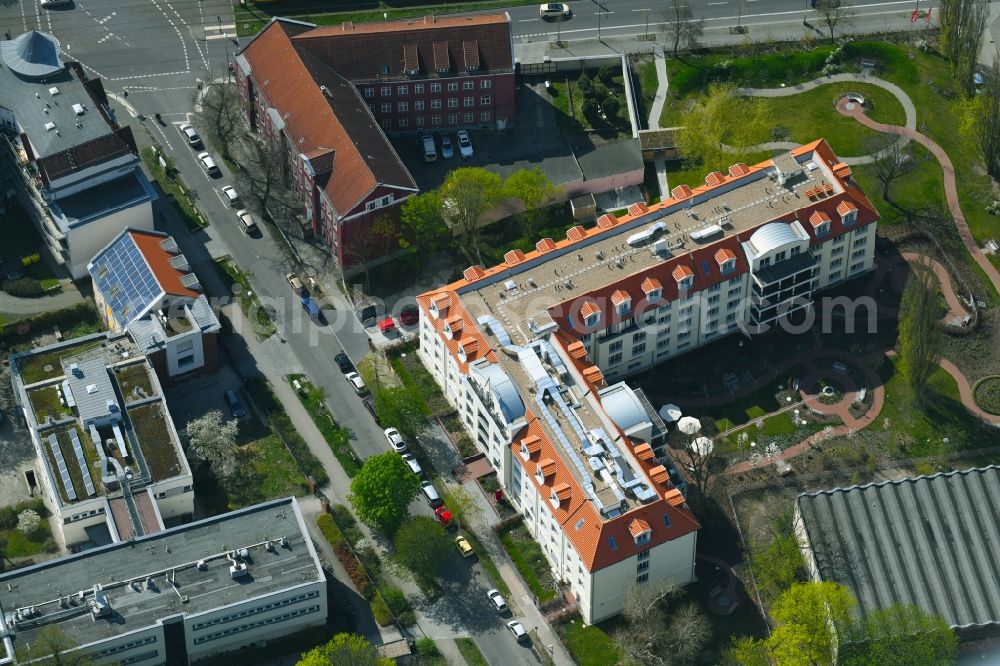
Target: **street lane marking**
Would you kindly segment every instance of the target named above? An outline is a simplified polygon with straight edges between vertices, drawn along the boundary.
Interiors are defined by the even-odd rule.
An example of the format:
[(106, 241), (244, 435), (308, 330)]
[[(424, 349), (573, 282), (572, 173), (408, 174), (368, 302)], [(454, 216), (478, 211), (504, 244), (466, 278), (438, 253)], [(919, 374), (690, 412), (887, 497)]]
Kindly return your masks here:
[(630, 11), (635, 12), (648, 12), (652, 10), (649, 8), (644, 8), (642, 9), (633, 9)]
[(519, 22), (527, 22), (540, 21), (540, 18), (533, 18), (529, 19), (519, 19)]
[(707, 3), (709, 7), (710, 6), (715, 6), (724, 5), (728, 3), (724, 1), (720, 2), (711, 2)]
[(228, 39), (237, 37), (237, 33), (225, 33), (221, 34), (206, 35), (205, 40), (211, 40)]

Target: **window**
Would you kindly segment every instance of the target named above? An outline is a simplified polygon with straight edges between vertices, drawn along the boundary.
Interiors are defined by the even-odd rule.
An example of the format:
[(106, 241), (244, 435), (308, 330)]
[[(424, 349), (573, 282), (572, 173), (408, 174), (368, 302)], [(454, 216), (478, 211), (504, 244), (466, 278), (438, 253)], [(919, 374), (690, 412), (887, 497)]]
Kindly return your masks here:
[(843, 259), (839, 258), (834, 260), (830, 262), (830, 268), (835, 268), (841, 265), (842, 265)]
[(828, 234), (830, 231), (830, 222), (824, 222), (816, 227), (816, 232), (817, 236), (822, 236)]
[(465, 123), (470, 123), (474, 122), (474, 114), (472, 113), (465, 113), (463, 117)]
[(704, 275), (709, 275), (710, 273), (710, 266), (708, 261), (704, 259), (701, 263), (702, 270)]
[(726, 316), (726, 320), (727, 324), (730, 323), (734, 322), (736, 319), (736, 315), (735, 313), (731, 313)]
[(638, 584), (642, 584), (647, 582), (648, 580), (648, 573), (643, 573), (639, 575), (638, 575), (636, 579), (636, 583)]
[(620, 353), (610, 355), (608, 361), (609, 366), (613, 366), (619, 364), (622, 359), (622, 354)]
[(482, 111), (480, 115), (480, 121), (483, 122), (490, 122), (491, 120), (491, 112), (489, 111)]
[(844, 248), (845, 247), (836, 247), (832, 249), (831, 253), (831, 257), (841, 256), (839, 255), (843, 254)]
[(458, 99), (456, 98), (449, 98), (447, 104), (448, 108), (457, 108), (458, 106)]
[(430, 92), (434, 93), (438, 93), (441, 92), (441, 83), (439, 82), (435, 82), (430, 84)]
[(690, 331), (682, 331), (684, 332), (679, 332), (677, 336), (678, 340), (685, 340), (690, 337)]
[(669, 313), (667, 313), (660, 316), (659, 316), (657, 320), (659, 324), (663, 324), (668, 323), (670, 322), (671, 316)]
[(713, 307), (708, 310), (707, 315), (710, 317), (717, 315), (719, 311), (719, 307)]
[(491, 104), (491, 96), (487, 95), (483, 95), (485, 96), (481, 96), (480, 103), (481, 105), (486, 106)]
[(458, 89), (458, 83), (456, 82), (449, 82), (447, 86), (447, 91), (452, 92), (457, 91)]
[(391, 86), (384, 86), (382, 87), (381, 88), (381, 95), (382, 97), (386, 97), (391, 96), (392, 90), (391, 91)]
[(424, 116), (417, 116), (415, 120), (417, 128), (418, 127), (423, 127), (425, 124)]
[(718, 303), (720, 299), (720, 296), (721, 295), (717, 294), (710, 297), (709, 296), (708, 302), (709, 304), (713, 304)]
[(414, 110), (417, 111), (423, 111), (425, 107), (425, 102), (422, 100), (418, 100), (414, 102)]
[(389, 119), (383, 119), (381, 122), (383, 129), (387, 130), (391, 130), (392, 126), (392, 121)]
[(834, 245), (835, 244), (840, 244), (847, 240), (845, 235), (841, 235), (837, 237), (833, 240)]
[(387, 102), (383, 102), (381, 105), (381, 110), (383, 113), (387, 113), (391, 112), (392, 108), (392, 107), (391, 103)]
[(858, 262), (856, 263), (851, 265), (850, 270), (851, 273), (855, 272), (859, 270), (864, 266), (863, 262)]
[(665, 348), (669, 345), (670, 341), (669, 338), (664, 338), (657, 341), (657, 349), (661, 349)]
[(488, 79), (485, 79), (481, 80), (480, 85), (481, 89), (490, 89), (492, 86), (492, 81)]
[(631, 362), (628, 366), (628, 371), (630, 371), (634, 370), (638, 368), (642, 365), (642, 361), (640, 360), (641, 361), (637, 361)]
[(775, 255), (774, 259), (775, 263), (782, 261), (786, 258), (786, 251), (782, 250)]
[(463, 82), (463, 90), (473, 90), (475, 86), (475, 82), (472, 80), (467, 80)]
[(634, 345), (632, 349), (632, 356), (638, 355), (644, 353), (646, 346), (645, 342)]
[(474, 106), (474, 97), (469, 96), (464, 98), (463, 103), (464, 107), (470, 107)]
[(866, 244), (867, 240), (867, 236), (866, 236), (856, 239), (853, 243), (853, 247), (857, 248), (862, 247)]
[(408, 86), (404, 85), (399, 85), (397, 88), (397, 94), (401, 96), (407, 96), (408, 94)]
[(737, 285), (740, 281), (741, 280), (740, 276), (738, 276), (731, 278), (727, 283), (733, 286)]
[(650, 561), (647, 560), (638, 562), (636, 569), (637, 573), (640, 573), (648, 570), (649, 566), (649, 562)]
[(458, 114), (456, 113), (452, 113), (448, 114), (448, 124), (451, 125), (457, 125), (458, 121)]
[(791, 247), (790, 255), (793, 256), (797, 255), (801, 252), (801, 248), (800, 246), (796, 246), (792, 248)]
[(622, 340), (617, 340), (610, 344), (608, 349), (609, 353), (620, 351), (622, 348)]
[(860, 249), (853, 252), (852, 251), (851, 258), (854, 259), (858, 259), (863, 258), (865, 254), (865, 250), (864, 249)]
[(439, 115), (432, 115), (431, 118), (431, 124), (435, 126), (440, 125), (441, 123), (441, 116)]
[(669, 515), (670, 514), (664, 513), (663, 516), (663, 522), (665, 527), (669, 529), (671, 526), (671, 521)]
[(404, 117), (400, 118), (398, 124), (399, 128), (403, 129), (408, 127), (408, 119)]
[(613, 536), (609, 536), (608, 538), (608, 542), (611, 549), (612, 550), (617, 550), (617, 543), (614, 537)]
[(370, 98), (374, 96), (374, 87), (365, 87), (364, 90), (364, 95), (366, 98)]
[(717, 284), (712, 285), (707, 291), (711, 293), (718, 292), (721, 288), (721, 283), (717, 283)]
[(733, 299), (727, 302), (727, 309), (731, 310), (736, 308), (739, 304), (739, 299)]
[(398, 102), (397, 107), (398, 112), (402, 113), (404, 112), (408, 112), (409, 108), (408, 102), (402, 101), (404, 102)]
[(846, 214), (842, 215), (842, 219), (844, 226), (848, 226), (852, 224), (856, 221), (857, 217), (857, 211), (853, 210)]
[(831, 282), (840, 279), (842, 275), (842, 271), (837, 271), (831, 273), (829, 278)]
[(420, 95), (419, 94), (424, 94), (424, 84), (420, 83), (418, 84), (414, 84), (414, 94)]
[(375, 108), (373, 104), (367, 104), (368, 107), (370, 111), (374, 114), (375, 110)]
[(431, 109), (433, 110), (440, 109), (441, 107), (441, 100), (439, 99), (435, 99), (431, 100)]
[(646, 336), (646, 331), (638, 331), (632, 335), (632, 342), (638, 342), (644, 340)]
[(735, 270), (736, 264), (735, 260), (730, 259), (724, 262), (721, 267), (721, 273), (726, 274), (730, 273)]

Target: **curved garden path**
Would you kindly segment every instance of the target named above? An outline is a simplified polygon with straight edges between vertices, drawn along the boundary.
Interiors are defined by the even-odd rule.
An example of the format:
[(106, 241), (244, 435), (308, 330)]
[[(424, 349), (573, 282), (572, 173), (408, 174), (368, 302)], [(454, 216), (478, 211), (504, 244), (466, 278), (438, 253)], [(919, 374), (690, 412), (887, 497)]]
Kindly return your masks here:
[[(829, 84), (841, 82), (856, 82), (870, 84), (882, 88), (898, 99), (904, 109), (906, 129), (916, 130), (916, 109), (911, 99), (902, 88), (890, 82), (874, 76), (844, 73), (824, 77), (792, 86), (781, 88), (738, 88), (735, 93), (742, 96), (775, 98), (796, 95)], [(799, 147), (799, 143), (787, 141), (777, 141), (758, 144), (747, 149), (751, 151), (778, 150), (788, 150)], [(853, 166), (872, 163), (875, 159), (872, 154), (841, 158), (844, 163)], [(910, 137), (901, 135), (903, 143), (909, 142)]]

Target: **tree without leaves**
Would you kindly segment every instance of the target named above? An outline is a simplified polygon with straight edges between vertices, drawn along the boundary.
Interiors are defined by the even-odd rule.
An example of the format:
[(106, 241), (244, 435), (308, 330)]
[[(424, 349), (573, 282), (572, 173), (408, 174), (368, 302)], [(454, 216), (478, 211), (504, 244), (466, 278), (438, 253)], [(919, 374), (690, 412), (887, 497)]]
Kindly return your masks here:
[(713, 483), (719, 470), (723, 468), (725, 464), (724, 459), (716, 453), (715, 448), (705, 453), (699, 451), (693, 445), (686, 448), (687, 458), (682, 464), (693, 487), (698, 492), (694, 494), (695, 503), (700, 511), (706, 508), (709, 498), (709, 494), (713, 487)]
[(339, 633), (326, 643), (302, 654), (296, 666), (393, 666), (394, 660), (379, 656), (377, 648), (360, 635), (344, 633)]
[(914, 392), (917, 403), (922, 405), (927, 395), (927, 380), (937, 366), (938, 354), (942, 341), (938, 325), (940, 314), (935, 291), (932, 287), (933, 278), (930, 266), (922, 263), (914, 265), (912, 274), (906, 285), (900, 304), (898, 334), (899, 370)]
[(522, 169), (512, 173), (503, 182), (502, 196), (509, 203), (518, 201), (524, 210), (516, 214), (523, 235), (529, 237), (533, 235), (536, 229), (547, 214), (547, 206), (553, 203), (561, 193), (538, 167), (530, 169)]
[(239, 145), (239, 153), (236, 160), (242, 165), (237, 177), (243, 191), (247, 192), (257, 211), (262, 214), (268, 213), (276, 223), (286, 228), (290, 228), (289, 222), (298, 211), (298, 205), (293, 196), (285, 187), (284, 174), (282, 167), (284, 163), (283, 154), (269, 145), (261, 136), (249, 135)]
[(474, 254), (469, 258), (479, 265), (483, 265), (480, 247), (482, 232), (481, 219), (484, 214), (498, 206), (502, 199), (502, 181), (499, 175), (479, 167), (461, 167), (450, 172), (439, 191), (445, 216), (450, 225), (460, 234), (463, 250), (470, 245)]
[(370, 269), (369, 264), (372, 259), (381, 257), (388, 253), (390, 244), (395, 234), (395, 228), (391, 220), (385, 216), (379, 216), (372, 223), (367, 232), (351, 234), (344, 247), (344, 252), (350, 263), (362, 266), (365, 283), (365, 291), (370, 292)]
[(227, 159), (231, 158), (231, 146), (238, 137), (244, 135), (246, 129), (239, 92), (235, 85), (217, 81), (213, 81), (206, 86), (195, 106), (194, 123), (209, 143), (221, 148), (222, 155)]
[(668, 38), (672, 43), (672, 54), (675, 58), (682, 45), (686, 51), (696, 48), (704, 32), (703, 20), (694, 18), (693, 12), (687, 0), (669, 0), (669, 4), (663, 12)]
[(43, 627), (29, 644), (17, 650), (17, 660), (21, 663), (31, 662), (33, 666), (91, 666), (92, 660), (89, 656), (76, 652), (78, 644), (54, 625)]
[(909, 666), (915, 664), (946, 664), (953, 663), (957, 650), (958, 641), (955, 633), (941, 617), (927, 612), (918, 606), (897, 604), (887, 608), (867, 612), (863, 617), (855, 621), (846, 632), (841, 643), (840, 663), (846, 666)]
[(396, 553), (402, 563), (414, 573), (427, 579), (437, 578), (449, 561), (453, 543), (443, 526), (429, 516), (414, 516), (409, 518), (399, 526), (395, 536)]
[(848, 10), (850, 6), (848, 0), (817, 0), (815, 7), (816, 11), (820, 13), (821, 21), (828, 29), (831, 42), (836, 42), (836, 28), (848, 14)]
[(882, 198), (888, 201), (890, 184), (905, 173), (910, 157), (904, 148), (902, 139), (897, 135), (889, 133), (880, 133), (871, 137), (867, 142), (869, 147), (868, 154), (872, 154), (875, 160), (872, 164), (876, 177), (882, 185)]
[(682, 589), (670, 580), (661, 580), (650, 584), (639, 585), (633, 582), (626, 589), (622, 614), (628, 623), (614, 633), (613, 638), (628, 663), (665, 665), (692, 663), (711, 638), (711, 623), (694, 603), (680, 600), (683, 595)]
[(350, 500), (359, 518), (367, 523), (375, 525), (387, 534), (393, 534), (407, 514), (407, 507), (420, 490), (420, 481), (418, 476), (413, 473), (399, 455), (392, 452), (387, 452), (367, 459), (361, 469), (352, 481), (351, 486)]
[(950, 62), (954, 73), (967, 97), (974, 96), (974, 87), (973, 76), (982, 44), (982, 38), (988, 17), (988, 0), (942, 0), (939, 10), (940, 40), (942, 51)]
[(238, 472), (241, 460), (243, 456), (237, 444), (238, 424), (236, 420), (225, 420), (220, 410), (211, 410), (202, 416), (188, 423), (186, 427), (186, 433), (188, 440), (188, 454), (200, 463), (208, 465), (217, 478), (224, 481), (233, 478)]

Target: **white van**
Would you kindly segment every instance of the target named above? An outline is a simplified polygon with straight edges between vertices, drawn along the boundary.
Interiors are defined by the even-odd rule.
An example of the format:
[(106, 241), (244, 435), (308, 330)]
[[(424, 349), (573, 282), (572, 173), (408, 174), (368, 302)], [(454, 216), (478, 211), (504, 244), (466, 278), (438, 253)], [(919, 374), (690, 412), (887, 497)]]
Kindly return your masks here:
[(425, 480), (421, 484), (421, 489), (431, 506), (435, 508), (442, 505), (443, 503), (438, 493), (433, 485), (430, 481)]
[(427, 162), (434, 162), (437, 158), (437, 152), (435, 142), (433, 136), (429, 135), (424, 135), (421, 139), (421, 143), (423, 151), (424, 160)]
[(250, 213), (245, 208), (237, 211), (236, 215), (242, 229), (246, 235), (250, 235), (256, 233), (258, 228)]

